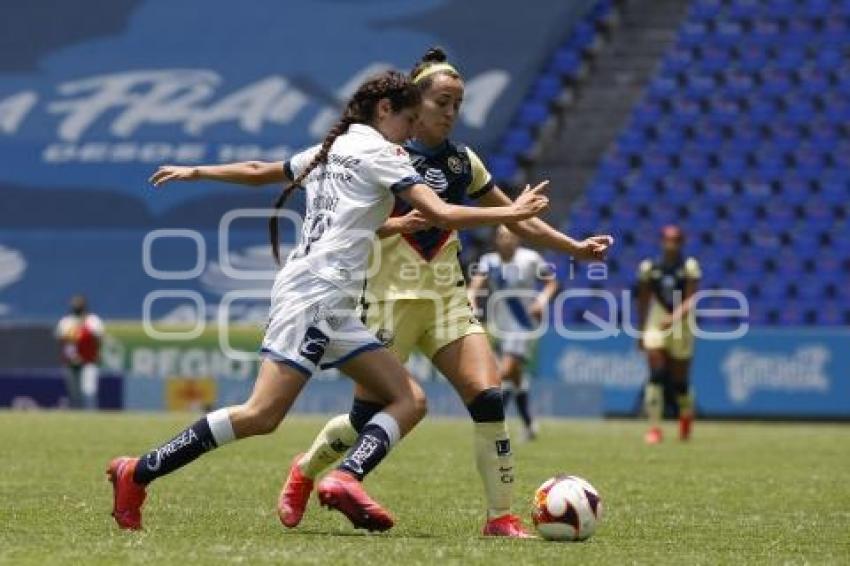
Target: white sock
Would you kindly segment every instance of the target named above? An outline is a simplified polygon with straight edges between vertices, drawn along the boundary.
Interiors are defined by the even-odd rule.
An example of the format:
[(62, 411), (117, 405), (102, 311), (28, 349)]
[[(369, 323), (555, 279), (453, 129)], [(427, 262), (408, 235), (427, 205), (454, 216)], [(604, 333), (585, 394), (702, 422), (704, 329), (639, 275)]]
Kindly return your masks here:
[(235, 435), (227, 408), (222, 408), (207, 414), (206, 418), (217, 447), (220, 447), (227, 443), (231, 442), (235, 439)]
[(386, 432), (390, 443), (388, 449), (391, 448), (400, 440), (401, 436), (400, 428), (397, 421), (388, 413), (381, 411), (373, 416), (367, 424), (370, 424), (378, 426)]

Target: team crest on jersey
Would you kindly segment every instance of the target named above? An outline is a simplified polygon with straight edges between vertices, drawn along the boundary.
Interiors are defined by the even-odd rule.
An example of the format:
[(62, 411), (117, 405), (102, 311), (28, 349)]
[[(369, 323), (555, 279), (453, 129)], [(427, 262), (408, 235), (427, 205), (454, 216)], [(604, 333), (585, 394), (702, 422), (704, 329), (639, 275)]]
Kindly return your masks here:
[(452, 173), (456, 174), (460, 174), (463, 169), (463, 164), (460, 158), (453, 155), (448, 158), (447, 163), (449, 169)]
[(426, 183), (437, 192), (441, 192), (447, 189), (448, 185), (448, 181), (443, 171), (436, 168), (428, 168), (423, 177)]

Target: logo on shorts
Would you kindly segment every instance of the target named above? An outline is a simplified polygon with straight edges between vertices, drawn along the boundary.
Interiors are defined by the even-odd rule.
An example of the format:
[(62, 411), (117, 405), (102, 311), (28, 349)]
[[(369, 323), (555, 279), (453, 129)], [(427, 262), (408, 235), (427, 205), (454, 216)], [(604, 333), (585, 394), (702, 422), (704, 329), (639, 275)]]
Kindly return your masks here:
[(498, 456), (507, 456), (511, 454), (510, 439), (504, 439), (502, 440), (498, 440), (495, 442), (496, 448), (496, 452)]
[(314, 364), (318, 364), (323, 355), (330, 340), (328, 336), (315, 327), (310, 327), (307, 331), (304, 337), (299, 348), (300, 355), (309, 360)]
[(376, 336), (377, 340), (385, 347), (388, 347), (392, 345), (395, 337), (393, 331), (385, 328), (382, 328), (377, 331)]
[(456, 156), (450, 156), (447, 161), (447, 164), (450, 171), (455, 174), (460, 174), (462, 170), (463, 165), (460, 159)]

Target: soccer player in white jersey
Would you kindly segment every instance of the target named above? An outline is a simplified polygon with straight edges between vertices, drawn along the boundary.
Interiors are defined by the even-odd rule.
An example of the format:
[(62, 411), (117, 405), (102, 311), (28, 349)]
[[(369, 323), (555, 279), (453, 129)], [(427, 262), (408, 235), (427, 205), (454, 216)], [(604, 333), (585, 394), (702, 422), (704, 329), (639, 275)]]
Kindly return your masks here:
[[(476, 313), (482, 312), (480, 308), (485, 288), (489, 288), (486, 312), (489, 332), (495, 339), (500, 356), (500, 369), (503, 387), (503, 398), (506, 409), (512, 397), (516, 400), (517, 409), (523, 422), (526, 440), (533, 440), (537, 434), (537, 427), (529, 408), (526, 366), (536, 338), (545, 308), (557, 291), (558, 284), (553, 271), (538, 252), (520, 246), (520, 238), (503, 226), (499, 226), (494, 241), (496, 251), (483, 255), (476, 265), (476, 271), (471, 280), (469, 290), (470, 301)], [(538, 291), (538, 284), (544, 282), (542, 289)]]
[[(375, 231), (385, 222), (397, 194), (423, 213), (431, 222), (456, 228), (518, 221), (539, 214), (548, 204), (542, 185), (528, 190), (511, 206), (482, 209), (447, 204), (434, 194), (412, 167), (406, 151), (397, 144), (408, 138), (422, 99), (418, 89), (404, 75), (390, 70), (363, 82), (349, 101), (339, 122), (331, 129), (322, 144), (298, 154), (283, 165), (285, 177), (291, 182), (276, 201), (279, 208), (296, 187), (305, 187), (307, 207), (302, 240), (277, 275), (272, 292), (270, 319), (261, 350), (264, 358), (250, 398), (245, 403), (211, 412), (169, 440), (138, 458), (116, 457), (106, 471), (114, 487), (113, 516), (122, 529), (141, 529), (141, 509), (149, 482), (180, 468), (226, 442), (275, 431), (316, 367), (338, 367), (362, 386), (388, 402), (363, 428), (341, 465), (322, 480), (317, 487), (321, 503), (342, 512), (357, 528), (384, 531), (395, 523), (389, 513), (367, 495), (360, 482), (386, 455), (390, 448), (425, 415), (424, 394), (398, 360), (376, 340), (355, 314), (356, 301), (362, 286)], [(151, 180), (155, 186), (178, 179), (214, 179), (241, 183), (270, 174), (249, 163), (218, 166), (158, 169)], [(270, 218), (271, 249), (278, 259), (277, 216)]]

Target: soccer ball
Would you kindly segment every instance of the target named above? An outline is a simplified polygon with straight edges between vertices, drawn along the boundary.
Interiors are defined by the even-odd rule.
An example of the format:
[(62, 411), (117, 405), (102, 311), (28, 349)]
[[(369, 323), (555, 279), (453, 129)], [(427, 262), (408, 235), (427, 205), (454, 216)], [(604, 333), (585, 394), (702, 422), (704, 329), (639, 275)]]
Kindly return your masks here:
[(602, 516), (603, 507), (601, 499), (597, 491), (589, 482), (577, 476), (559, 475), (545, 481), (535, 492), (532, 519), (540, 535), (546, 540), (567, 541), (585, 540), (593, 535)]

